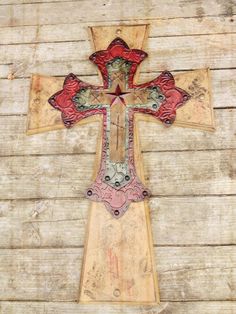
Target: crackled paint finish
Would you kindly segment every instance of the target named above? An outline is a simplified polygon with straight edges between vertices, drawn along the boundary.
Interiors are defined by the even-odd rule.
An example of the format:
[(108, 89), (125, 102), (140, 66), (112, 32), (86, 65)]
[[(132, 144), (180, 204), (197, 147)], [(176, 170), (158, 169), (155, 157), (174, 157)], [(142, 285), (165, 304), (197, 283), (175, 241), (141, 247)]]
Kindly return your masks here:
[[(114, 217), (119, 218), (124, 214), (131, 202), (141, 201), (149, 196), (150, 192), (142, 183), (136, 173), (134, 161), (133, 133), (134, 125), (134, 116), (137, 112), (151, 115), (163, 122), (166, 126), (170, 126), (174, 121), (176, 116), (176, 110), (186, 102), (190, 97), (185, 91), (175, 86), (175, 82), (171, 73), (167, 71), (162, 72), (158, 77), (151, 81), (137, 86), (133, 81), (138, 65), (148, 56), (143, 50), (129, 49), (128, 45), (120, 38), (115, 38), (106, 50), (96, 52), (90, 56), (90, 60), (98, 66), (103, 78), (103, 86), (94, 86), (79, 80), (74, 74), (70, 74), (65, 78), (63, 89), (52, 96), (48, 101), (52, 106), (62, 112), (62, 119), (66, 127), (71, 127), (77, 122), (91, 115), (103, 114), (103, 132), (101, 165), (96, 179), (86, 191), (86, 195), (90, 200), (104, 203), (107, 209)], [(118, 151), (123, 148), (123, 156), (114, 161), (113, 147)], [(116, 114), (116, 109), (122, 114)], [(119, 121), (120, 116), (122, 121)]]

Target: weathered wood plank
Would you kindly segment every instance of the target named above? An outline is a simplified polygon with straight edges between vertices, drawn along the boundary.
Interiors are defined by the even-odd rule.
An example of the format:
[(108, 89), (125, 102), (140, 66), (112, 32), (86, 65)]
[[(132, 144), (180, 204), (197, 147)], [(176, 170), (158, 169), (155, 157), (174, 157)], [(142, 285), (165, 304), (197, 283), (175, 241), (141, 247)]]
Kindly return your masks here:
[[(236, 32), (236, 25), (234, 21), (235, 16), (207, 16), (201, 18), (195, 17), (186, 19), (184, 18), (160, 19), (146, 20), (144, 19), (136, 20), (135, 24), (142, 24), (149, 23), (150, 25), (149, 37), (177, 36), (186, 35), (188, 36), (193, 35), (229, 33)], [(88, 28), (92, 23), (82, 22), (84, 23), (64, 24), (64, 23), (55, 25), (51, 24), (47, 25), (21, 26), (0, 28), (0, 32), (1, 44), (29, 43), (50, 42), (75, 41), (88, 40)], [(93, 22), (93, 26), (100, 25), (117, 25), (118, 22), (108, 21), (103, 22)], [(129, 24), (133, 24), (131, 21), (124, 21), (121, 23)]]
[[(221, 151), (192, 151), (147, 153), (143, 154), (146, 181), (148, 186), (151, 190), (153, 195), (176, 195), (235, 194), (236, 186), (236, 150), (223, 150)], [(83, 154), (83, 155), (29, 156), (7, 157), (0, 157), (0, 167), (2, 187), (0, 191), (0, 199), (39, 198), (74, 197), (82, 196), (86, 187), (89, 186), (92, 177), (93, 165), (95, 155), (89, 155)]]
[[(157, 38), (149, 38), (146, 49), (149, 54), (148, 60), (143, 63), (142, 70), (149, 72), (154, 69), (158, 70), (171, 69), (180, 70), (209, 67), (212, 68), (218, 68), (220, 63), (220, 68), (227, 68), (236, 67), (236, 34), (214, 34), (216, 35), (192, 36), (165, 37)], [(0, 64), (12, 64), (21, 65), (22, 69), (21, 73), (38, 72), (44, 73), (44, 68), (51, 68), (53, 64), (60, 64), (60, 72), (63, 68), (63, 64), (68, 67), (67, 72), (71, 65), (76, 73), (76, 69), (81, 69), (84, 62), (85, 68), (83, 71), (84, 75), (90, 74), (95, 72), (95, 66), (88, 61), (88, 57), (93, 51), (92, 47), (89, 41), (78, 41), (79, 42), (44, 43), (34, 44), (4, 45), (0, 46)], [(51, 71), (50, 76), (55, 74)]]
[[(27, 78), (23, 79), (16, 79), (11, 81), (5, 79), (1, 80), (0, 89), (0, 114), (27, 114), (28, 110), (29, 95), (30, 87), (30, 80)], [(236, 69), (229, 70), (215, 70), (211, 71), (212, 81), (212, 98), (214, 108), (229, 107), (236, 107)], [(78, 76), (83, 80), (89, 82), (92, 84), (101, 84), (97, 76), (81, 76), (82, 72)], [(149, 73), (141, 73), (140, 82), (145, 81), (152, 79), (158, 75), (158, 72), (151, 72)], [(67, 75), (72, 69), (67, 69), (64, 75)]]
[[(162, 247), (156, 248), (157, 271), (159, 275), (159, 280), (161, 296), (161, 301), (214, 300), (235, 300), (235, 294), (236, 276), (235, 272), (236, 254), (236, 248), (231, 246), (223, 246), (219, 247)], [(22, 300), (73, 301), (77, 299), (78, 291), (78, 283), (80, 275), (82, 249), (71, 249), (64, 249), (0, 250), (0, 273), (1, 279), (0, 294), (2, 300)]]
[(28, 136), (26, 134), (27, 116), (0, 116), (0, 133), (5, 135), (0, 137), (0, 155), (4, 156), (5, 155), (52, 154), (56, 154), (67, 153), (71, 154), (76, 153), (95, 153), (97, 137), (101, 126), (98, 122), (88, 123), (90, 124), (76, 126), (72, 129), (65, 129)]
[[(87, 199), (67, 199), (61, 200), (39, 199), (37, 200), (22, 200), (0, 201), (0, 248), (41, 248), (52, 247), (56, 248), (69, 247), (79, 247), (84, 245), (85, 235), (90, 203)], [(168, 245), (229, 245), (236, 244), (236, 234), (235, 230), (236, 218), (235, 210), (236, 206), (236, 196), (225, 197), (220, 196), (218, 197), (173, 197), (151, 198), (149, 204), (151, 212), (152, 225), (154, 244), (163, 246)]]
[[(76, 23), (86, 21), (118, 21), (139, 19), (145, 17), (146, 19), (159, 18), (192, 17), (198, 16), (200, 20), (203, 16), (212, 15), (223, 15), (230, 16), (236, 13), (234, 1), (226, 2), (221, 0), (216, 4), (215, 0), (206, 1), (199, 3), (199, 1), (190, 2), (186, 0), (176, 0), (174, 4), (172, 0), (160, 0), (157, 4), (154, 0), (146, 2), (129, 0), (120, 2), (114, 1), (107, 3), (101, 0), (95, 1), (80, 1), (79, 6), (77, 1), (50, 3), (41, 3), (18, 5), (0, 5), (1, 26), (34, 25), (56, 24), (69, 22)], [(91, 6), (96, 14), (91, 15)]]
[[(97, 137), (101, 126), (100, 123), (96, 122), (84, 125), (80, 125), (71, 129), (65, 129), (28, 136), (26, 134), (26, 116), (0, 116), (0, 132), (3, 136), (0, 137), (0, 156), (39, 154), (39, 155), (48, 154), (68, 154), (95, 153)], [(208, 132), (187, 128), (173, 127), (169, 128), (163, 127), (160, 123), (139, 121), (139, 135), (141, 142), (141, 150), (145, 152), (152, 151), (193, 150), (216, 149), (236, 149), (236, 109), (220, 109), (215, 111), (216, 127), (216, 132)]]
[(161, 313), (166, 314), (221, 314), (232, 314), (236, 312), (236, 301), (213, 301), (209, 302), (205, 301), (199, 302), (163, 302), (158, 306), (135, 306), (111, 305), (85, 305), (73, 303), (57, 302), (3, 302), (0, 303), (1, 314), (43, 314), (47, 313), (54, 314), (73, 314), (77, 313), (84, 314), (104, 314), (102, 313), (111, 314), (157, 314)]
[[(55, 3), (56, 6), (56, 3), (61, 2), (68, 2), (72, 0), (1, 0), (1, 4), (0, 5), (18, 5), (31, 4), (42, 3), (46, 3), (50, 2), (51, 3)], [(78, 1), (82, 1), (84, 0), (80, 0)]]
[(160, 124), (153, 122), (139, 122), (139, 130), (141, 145), (141, 150), (144, 152), (150, 151), (193, 150), (227, 149), (236, 149), (236, 127), (234, 127), (234, 115), (236, 117), (236, 109), (220, 109), (214, 111), (215, 120), (216, 124), (216, 128), (214, 132), (209, 132), (188, 128), (177, 127), (167, 128)]

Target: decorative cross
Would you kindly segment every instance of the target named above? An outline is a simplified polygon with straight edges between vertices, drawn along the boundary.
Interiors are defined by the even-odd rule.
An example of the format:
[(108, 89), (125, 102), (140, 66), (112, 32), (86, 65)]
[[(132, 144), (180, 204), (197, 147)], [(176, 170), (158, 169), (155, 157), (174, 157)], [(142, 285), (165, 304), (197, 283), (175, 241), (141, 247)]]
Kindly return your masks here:
[(106, 50), (98, 51), (90, 56), (90, 60), (96, 64), (101, 72), (103, 79), (103, 87), (99, 87), (88, 84), (80, 80), (72, 73), (67, 76), (62, 90), (53, 95), (49, 100), (50, 105), (62, 112), (62, 119), (66, 127), (71, 127), (77, 122), (91, 115), (103, 114), (103, 137), (101, 165), (96, 180), (86, 191), (86, 196), (93, 201), (104, 203), (107, 209), (114, 217), (119, 218), (124, 214), (130, 203), (144, 200), (150, 193), (137, 176), (134, 163), (133, 134), (134, 114), (138, 113), (149, 114), (169, 126), (174, 122), (176, 115), (176, 110), (190, 98), (189, 94), (180, 88), (175, 87), (175, 82), (171, 73), (166, 71), (152, 81), (139, 85), (133, 84), (133, 79), (138, 66), (148, 55), (143, 51), (136, 49), (129, 49), (128, 45), (120, 38), (115, 38)]
[[(65, 78), (63, 89), (57, 92), (61, 88), (62, 82), (60, 78), (47, 77), (33, 74), (31, 87), (27, 135), (68, 127), (78, 124), (91, 122), (92, 118), (99, 117), (102, 125), (102, 138), (98, 138), (97, 156), (101, 158), (96, 163), (97, 173), (93, 183), (86, 191), (86, 197), (92, 201), (89, 215), (78, 299), (81, 302), (115, 302), (133, 304), (157, 304), (159, 298), (149, 211), (146, 200), (151, 194), (144, 184), (144, 174), (139, 146), (137, 124), (140, 119), (154, 122), (158, 121), (167, 126), (174, 125), (210, 130), (215, 129), (210, 98), (209, 73), (207, 69), (191, 71), (173, 77), (170, 72), (166, 71), (152, 81), (138, 85), (133, 81), (139, 65), (148, 55), (141, 50), (145, 39), (148, 25), (92, 26), (91, 31), (96, 52), (90, 58), (97, 66), (102, 75), (103, 86), (94, 86), (80, 80), (72, 73)], [(175, 87), (175, 80), (182, 89)], [(140, 49), (130, 49), (126, 42), (132, 47)], [(61, 111), (63, 123), (60, 116)]]

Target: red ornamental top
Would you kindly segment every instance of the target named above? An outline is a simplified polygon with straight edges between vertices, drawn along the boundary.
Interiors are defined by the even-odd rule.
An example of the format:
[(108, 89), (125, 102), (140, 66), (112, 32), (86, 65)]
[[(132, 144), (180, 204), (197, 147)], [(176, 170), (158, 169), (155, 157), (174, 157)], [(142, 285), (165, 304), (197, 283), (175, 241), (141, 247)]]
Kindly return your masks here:
[(111, 43), (106, 50), (98, 51), (91, 55), (89, 59), (97, 65), (102, 75), (104, 84), (104, 88), (108, 88), (108, 77), (107, 64), (113, 60), (117, 58), (121, 58), (131, 63), (131, 67), (128, 76), (128, 88), (133, 88), (133, 79), (137, 69), (138, 65), (148, 56), (146, 52), (136, 49), (129, 49), (128, 45), (120, 38), (115, 38)]

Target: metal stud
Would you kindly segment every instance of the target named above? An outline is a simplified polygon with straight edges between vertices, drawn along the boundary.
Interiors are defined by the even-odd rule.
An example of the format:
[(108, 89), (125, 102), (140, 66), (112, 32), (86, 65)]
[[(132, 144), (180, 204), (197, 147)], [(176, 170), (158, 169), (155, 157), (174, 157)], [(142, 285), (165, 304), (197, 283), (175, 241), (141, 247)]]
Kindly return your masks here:
[(120, 212), (118, 211), (120, 210), (115, 210), (114, 212), (115, 216), (118, 216)]
[(120, 186), (120, 182), (116, 181), (115, 184), (116, 187)]
[(152, 107), (153, 109), (157, 109), (157, 104), (153, 104)]
[(105, 176), (105, 180), (108, 181), (110, 181), (110, 177), (109, 176)]
[(143, 194), (144, 197), (147, 197), (148, 196), (148, 192), (144, 190), (142, 194)]
[(92, 191), (90, 190), (88, 190), (87, 193), (88, 196), (91, 196), (92, 195)]
[(126, 182), (127, 181), (131, 180), (130, 179), (130, 178), (127, 174), (125, 177)]

